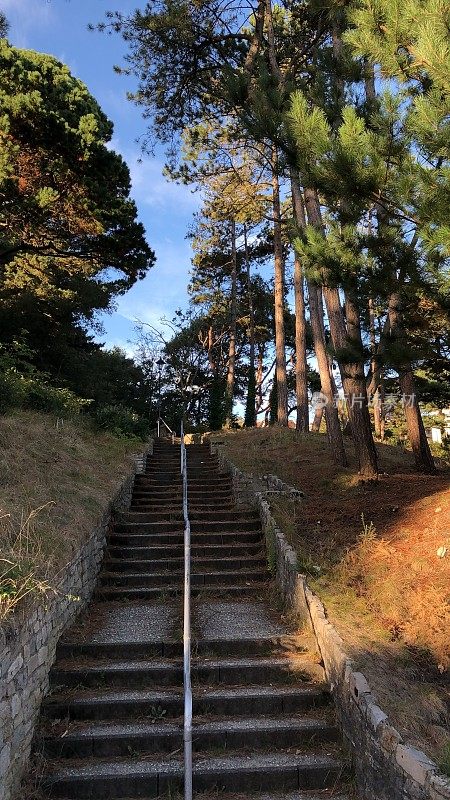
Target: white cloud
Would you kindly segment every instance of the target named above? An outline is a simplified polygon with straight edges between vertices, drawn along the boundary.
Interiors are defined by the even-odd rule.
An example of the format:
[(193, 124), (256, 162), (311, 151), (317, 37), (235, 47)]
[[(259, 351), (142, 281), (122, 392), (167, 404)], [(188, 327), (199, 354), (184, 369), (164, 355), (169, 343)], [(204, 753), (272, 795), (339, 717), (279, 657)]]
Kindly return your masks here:
[(183, 213), (196, 211), (201, 205), (201, 193), (192, 191), (190, 187), (178, 184), (165, 178), (163, 174), (165, 163), (163, 159), (156, 157), (141, 157), (139, 150), (122, 147), (119, 139), (114, 136), (110, 148), (120, 153), (127, 163), (130, 170), (132, 193), (137, 202), (156, 210), (171, 209), (172, 213), (182, 212)]
[(121, 90), (106, 88), (100, 91), (97, 98), (101, 106), (107, 114), (114, 117), (115, 120), (122, 118), (126, 119), (129, 112), (129, 101), (128, 101), (125, 89)]
[(104, 349), (110, 350), (116, 347), (120, 348), (125, 354), (129, 358), (133, 359), (136, 354), (136, 349), (132, 345), (132, 343), (116, 337), (112, 336), (107, 336), (105, 344)]
[(68, 67), (70, 71), (73, 76), (77, 76), (78, 67), (76, 61), (70, 59), (63, 53), (56, 56), (57, 60), (64, 64)]
[(179, 185), (172, 181), (168, 181), (162, 174), (164, 163), (158, 159), (146, 160), (140, 163), (136, 159), (129, 163), (134, 195), (139, 201), (155, 209), (163, 209), (168, 208), (194, 212), (200, 205), (200, 193), (193, 193), (189, 186)]
[(49, 0), (0, 0), (0, 8), (5, 14), (10, 24), (10, 39), (13, 44), (20, 47), (28, 47), (29, 43), (27, 33), (39, 27), (46, 27), (51, 25), (55, 18), (55, 4), (47, 1)]
[(161, 318), (165, 317), (170, 319), (178, 307), (184, 308), (187, 303), (186, 288), (189, 279), (190, 259), (189, 247), (178, 247), (164, 248), (157, 260), (157, 264), (144, 280), (134, 285), (131, 290), (118, 300), (118, 312), (132, 322), (139, 320), (153, 325), (159, 329), (161, 328)]
[[(137, 148), (124, 147), (119, 137), (114, 135), (112, 140), (108, 145), (108, 149), (113, 150), (121, 155), (129, 166), (133, 197), (139, 205), (145, 205), (155, 210), (170, 209), (172, 213), (193, 213), (201, 206), (201, 193), (192, 191), (190, 187), (178, 184), (167, 179), (163, 174), (165, 162), (161, 157), (143, 156)], [(123, 108), (124, 99), (121, 103)]]

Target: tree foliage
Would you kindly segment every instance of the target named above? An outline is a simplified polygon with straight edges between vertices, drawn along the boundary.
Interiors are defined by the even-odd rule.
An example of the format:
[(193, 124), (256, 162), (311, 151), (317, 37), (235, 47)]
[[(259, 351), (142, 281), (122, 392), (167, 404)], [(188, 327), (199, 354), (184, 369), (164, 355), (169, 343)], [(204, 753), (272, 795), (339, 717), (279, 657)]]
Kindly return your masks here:
[[(86, 331), (88, 324), (95, 324), (96, 311), (109, 309), (115, 298), (144, 276), (154, 263), (154, 253), (146, 242), (144, 228), (137, 220), (137, 209), (130, 195), (130, 178), (128, 169), (121, 157), (108, 147), (114, 128), (83, 83), (71, 75), (69, 69), (51, 56), (12, 47), (6, 39), (0, 39), (0, 344), (13, 362), (17, 352), (17, 342), (27, 349), (28, 359), (4, 366), (11, 384), (13, 374), (21, 374), (24, 381), (31, 372), (44, 387), (49, 381), (90, 400), (92, 409), (114, 402), (138, 411), (137, 387), (142, 379), (135, 366), (119, 352), (104, 353)], [(1, 17), (2, 33), (6, 33), (4, 21)]]
[(2, 148), (0, 171), (0, 258), (2, 294), (6, 301), (23, 292), (29, 292), (40, 298), (69, 299), (86, 305), (87, 309), (107, 308), (113, 296), (126, 290), (153, 265), (154, 255), (145, 240), (143, 226), (136, 221), (136, 206), (129, 196), (130, 182), (128, 169), (122, 159), (106, 147), (112, 136), (112, 126), (86, 88), (80, 81), (72, 77), (67, 67), (50, 56), (16, 49), (3, 40), (0, 45), (0, 133)]

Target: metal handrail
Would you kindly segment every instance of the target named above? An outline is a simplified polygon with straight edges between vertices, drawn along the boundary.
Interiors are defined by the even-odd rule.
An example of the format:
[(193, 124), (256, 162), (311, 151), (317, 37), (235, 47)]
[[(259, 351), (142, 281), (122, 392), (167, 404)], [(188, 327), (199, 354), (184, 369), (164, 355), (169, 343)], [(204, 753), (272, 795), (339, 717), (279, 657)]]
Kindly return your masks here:
[(160, 438), (160, 434), (161, 422), (167, 430), (172, 436), (173, 438), (174, 434), (174, 433), (161, 416), (159, 416), (157, 422), (157, 434), (158, 438)]
[(183, 490), (184, 543), (184, 613), (183, 636), (184, 683), (184, 800), (192, 800), (192, 698), (191, 675), (191, 610), (190, 605), (191, 563), (191, 535), (188, 511), (188, 495), (186, 449), (184, 438), (184, 429), (183, 422), (181, 422), (181, 470)]

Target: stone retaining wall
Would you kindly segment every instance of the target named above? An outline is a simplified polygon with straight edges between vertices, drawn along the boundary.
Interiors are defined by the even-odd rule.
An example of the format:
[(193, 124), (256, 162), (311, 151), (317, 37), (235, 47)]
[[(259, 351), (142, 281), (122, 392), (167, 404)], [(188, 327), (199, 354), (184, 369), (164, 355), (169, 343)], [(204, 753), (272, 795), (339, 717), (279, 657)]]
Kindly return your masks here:
[(323, 606), (318, 597), (309, 589), (305, 576), (297, 571), (297, 555), (288, 543), (272, 516), (268, 499), (272, 492), (302, 501), (298, 492), (273, 476), (257, 479), (240, 471), (222, 455), (220, 446), (215, 448), (223, 469), (228, 469), (232, 474), (235, 497), (238, 502), (247, 502), (258, 508), (267, 545), (269, 564), (272, 560), (279, 588), (288, 609), (295, 614), (301, 623), (310, 625), (315, 634), (335, 703), (340, 724), (352, 761), (361, 800), (450, 800), (450, 781), (425, 754), (406, 744), (396, 729), (390, 724), (387, 716), (377, 704), (365, 676), (354, 669), (354, 664), (346, 653), (342, 639), (328, 620)]
[(49, 689), (48, 677), (55, 655), (56, 645), (61, 635), (90, 600), (95, 587), (103, 556), (107, 532), (113, 514), (129, 505), (131, 498), (135, 474), (143, 471), (147, 454), (151, 451), (151, 443), (146, 452), (137, 458), (134, 471), (122, 482), (114, 497), (105, 510), (97, 527), (65, 570), (64, 578), (58, 587), (57, 594), (49, 594), (45, 601), (24, 612), (16, 612), (0, 629), (0, 800), (11, 800), (18, 791), (22, 775), (29, 759), (34, 730), (39, 714), (41, 701)]

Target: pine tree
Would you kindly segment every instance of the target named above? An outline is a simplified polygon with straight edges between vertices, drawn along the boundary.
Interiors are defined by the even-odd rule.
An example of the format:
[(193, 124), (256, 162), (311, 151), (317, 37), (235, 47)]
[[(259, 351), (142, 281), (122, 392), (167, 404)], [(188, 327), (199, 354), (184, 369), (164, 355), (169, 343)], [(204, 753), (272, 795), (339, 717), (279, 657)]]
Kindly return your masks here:
[[(137, 209), (130, 196), (130, 178), (128, 169), (122, 158), (107, 147), (113, 132), (112, 124), (106, 117), (83, 83), (73, 77), (67, 67), (50, 56), (11, 47), (3, 38), (0, 42), (0, 113), (2, 120), (0, 135), (2, 154), (0, 161), (0, 258), (2, 295), (9, 302), (27, 292), (39, 299), (73, 300), (75, 306), (85, 306), (87, 313), (93, 308), (107, 308), (112, 297), (131, 287), (154, 264), (154, 254), (145, 241), (143, 226), (136, 221)], [(105, 268), (116, 268), (117, 274), (113, 280), (105, 279)]]
[[(297, 262), (307, 278), (311, 324), (324, 393), (328, 396), (327, 428), (335, 458), (342, 464), (346, 459), (337, 415), (330, 402), (335, 390), (329, 368), (330, 349), (338, 361), (349, 407), (354, 443), (363, 476), (376, 476), (376, 460), (367, 405), (367, 367), (375, 373), (422, 369), (427, 361), (440, 364), (446, 345), (427, 328), (429, 344), (417, 334), (417, 313), (426, 295), (438, 315), (444, 304), (450, 239), (447, 220), (448, 176), (448, 24), (445, 8), (434, 0), (409, 0), (402, 6), (383, 0), (375, 6), (367, 0), (345, 5), (331, 1), (324, 6), (314, 2), (289, 8), (273, 7), (270, 0), (259, 0), (253, 19), (242, 29), (241, 16), (219, 1), (214, 7), (194, 4), (164, 3), (128, 17), (118, 14), (111, 24), (126, 37), (129, 47), (129, 65), (139, 76), (140, 86), (135, 99), (152, 112), (153, 130), (164, 141), (176, 141), (183, 130), (197, 131), (202, 124), (221, 136), (226, 129), (232, 142), (246, 142), (249, 151), (258, 150), (267, 166), (268, 155), (273, 159), (271, 180), (293, 179), (300, 201), (295, 205)], [(396, 332), (370, 343), (369, 297), (380, 311), (380, 328), (395, 317)], [(278, 325), (282, 303), (283, 265), (279, 232), (285, 222), (275, 208)], [(322, 299), (326, 305), (332, 345), (325, 340)], [(385, 81), (383, 93), (376, 97), (372, 65), (376, 68), (379, 82)], [(426, 449), (419, 429), (420, 448), (414, 445), (419, 464)], [(400, 299), (388, 315), (388, 308), (400, 281)], [(279, 413), (285, 418), (283, 390), (279, 402)], [(297, 309), (299, 330), (302, 324), (301, 301)], [(283, 373), (282, 352), (279, 346), (280, 381)], [(300, 208), (304, 201), (306, 219), (302, 221)], [(413, 410), (420, 429), (418, 404)]]
[(0, 11), (0, 38), (6, 38), (8, 33), (9, 27), (9, 25), (6, 16), (4, 12)]

